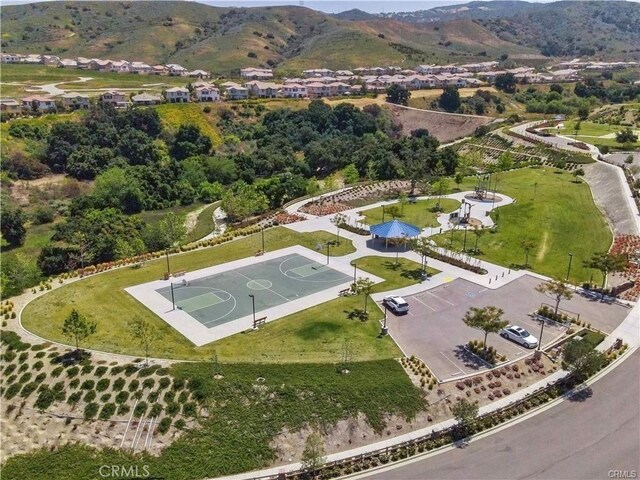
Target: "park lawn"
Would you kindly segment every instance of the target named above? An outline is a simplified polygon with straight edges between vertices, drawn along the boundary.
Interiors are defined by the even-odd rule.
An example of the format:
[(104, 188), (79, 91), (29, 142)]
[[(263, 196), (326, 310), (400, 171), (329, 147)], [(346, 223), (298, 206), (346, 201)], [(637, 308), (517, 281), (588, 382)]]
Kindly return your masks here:
[[(182, 359), (208, 359), (215, 350), (222, 361), (255, 361), (302, 362), (335, 361), (345, 337), (353, 341), (354, 359), (367, 360), (397, 357), (401, 353), (390, 338), (378, 339), (377, 311), (368, 322), (346, 320), (347, 314), (360, 305), (362, 298), (344, 297), (265, 325), (260, 331), (237, 335), (200, 348), (196, 347), (124, 291), (126, 287), (160, 278), (165, 270), (165, 259), (150, 261), (140, 268), (122, 268), (81, 280), (52, 291), (30, 303), (23, 311), (22, 321), (25, 328), (45, 338), (67, 343), (67, 339), (61, 334), (61, 325), (71, 309), (75, 308), (97, 323), (97, 333), (84, 342), (83, 347), (123, 354), (142, 355), (142, 349), (131, 341), (128, 324), (136, 316), (147, 320), (153, 325), (156, 336), (149, 355), (156, 357)], [(261, 248), (261, 236), (258, 234), (215, 247), (197, 250), (171, 257), (172, 270), (194, 270), (243, 258)], [(336, 238), (328, 232), (297, 233), (283, 227), (265, 230), (265, 240), (268, 251), (299, 244), (311, 249), (318, 243)], [(351, 242), (344, 240), (330, 250), (332, 255), (344, 255), (355, 251)]]
[[(590, 144), (603, 145), (617, 147), (621, 147), (624, 145), (617, 142), (614, 135), (628, 127), (616, 125), (603, 124), (585, 121), (580, 121), (580, 129), (577, 134), (575, 130), (576, 120), (568, 120), (564, 122), (564, 127), (560, 129), (550, 129), (550, 130), (561, 134)], [(613, 138), (602, 138), (603, 136), (613, 134)], [(636, 142), (633, 146), (637, 147), (640, 146), (640, 142)], [(638, 134), (639, 128), (632, 128)]]
[(205, 113), (203, 109), (205, 106), (197, 103), (179, 104), (166, 103), (155, 107), (162, 120), (165, 127), (176, 130), (182, 125), (194, 125), (198, 127), (203, 134), (207, 135), (215, 146), (220, 145), (222, 141), (221, 134), (215, 125), (217, 118), (217, 113), (213, 110), (209, 113)]
[[(613, 239), (611, 231), (602, 215), (595, 205), (588, 185), (583, 181), (575, 183), (572, 173), (551, 168), (526, 168), (498, 174), (498, 194), (503, 193), (516, 199), (516, 203), (498, 208), (491, 216), (498, 223), (497, 233), (486, 232), (479, 240), (480, 259), (513, 268), (524, 264), (525, 256), (519, 240), (531, 240), (535, 245), (529, 256), (529, 268), (541, 274), (564, 279), (568, 268), (568, 253), (574, 253), (570, 278), (574, 282), (588, 281), (594, 270), (583, 267), (583, 261), (588, 260), (596, 251), (608, 251)], [(441, 246), (448, 247), (452, 235), (448, 232), (431, 237)], [(460, 230), (453, 235), (453, 250), (461, 250), (464, 234)], [(467, 246), (472, 248), (476, 240), (474, 235), (468, 235)], [(596, 271), (595, 278), (600, 277)]]
[[(419, 200), (415, 204), (407, 203), (403, 207), (397, 202), (391, 205), (397, 206), (398, 211), (402, 213), (398, 215), (397, 219), (404, 222), (415, 225), (421, 228), (440, 226), (437, 220), (437, 213), (431, 211), (439, 201), (435, 199)], [(381, 206), (361, 212), (365, 215), (364, 223), (371, 225), (383, 222), (383, 209)], [(455, 199), (440, 199), (440, 204), (445, 214), (457, 210), (460, 206), (460, 202)], [(385, 206), (386, 213), (385, 220), (391, 220), (388, 210), (390, 205)]]
[[(355, 263), (358, 269), (368, 272), (385, 279), (385, 281), (374, 286), (371, 293), (376, 293), (404, 287), (420, 282), (422, 274), (422, 268), (420, 264), (411, 260), (399, 256), (397, 264), (395, 258), (391, 257), (373, 256), (368, 256), (357, 259)], [(427, 273), (431, 276), (441, 272), (431, 267), (427, 267)]]

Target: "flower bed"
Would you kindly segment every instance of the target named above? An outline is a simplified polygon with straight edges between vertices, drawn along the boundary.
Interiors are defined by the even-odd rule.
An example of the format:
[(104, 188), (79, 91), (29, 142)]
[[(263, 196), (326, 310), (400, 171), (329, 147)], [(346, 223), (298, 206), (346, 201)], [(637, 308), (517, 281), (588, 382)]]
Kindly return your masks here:
[(462, 260), (458, 259), (439, 253), (434, 250), (429, 250), (426, 255), (437, 260), (439, 260), (454, 266), (479, 274), (483, 275), (487, 273), (487, 271), (479, 266), (473, 265), (469, 263)]
[(359, 235), (366, 236), (370, 235), (370, 231), (366, 229), (358, 227), (345, 223), (344, 223), (340, 225), (340, 228), (345, 230)]
[(335, 214), (349, 209), (350, 207), (344, 204), (332, 201), (322, 200), (323, 201), (311, 202), (306, 204), (299, 209), (301, 212), (313, 215), (319, 216), (323, 216)]
[(576, 320), (576, 319), (560, 312), (556, 314), (553, 309), (545, 305), (544, 305), (536, 311), (536, 314), (545, 318), (551, 320), (561, 323), (570, 323)]
[(495, 366), (498, 361), (505, 361), (507, 360), (506, 356), (500, 354), (496, 351), (494, 347), (488, 346), (485, 351), (484, 342), (480, 341), (472, 340), (466, 346), (467, 349), (480, 358), (493, 366)]
[(305, 220), (305, 217), (297, 214), (293, 214), (284, 212), (279, 212), (275, 217), (273, 221), (275, 225), (282, 225), (289, 224)]

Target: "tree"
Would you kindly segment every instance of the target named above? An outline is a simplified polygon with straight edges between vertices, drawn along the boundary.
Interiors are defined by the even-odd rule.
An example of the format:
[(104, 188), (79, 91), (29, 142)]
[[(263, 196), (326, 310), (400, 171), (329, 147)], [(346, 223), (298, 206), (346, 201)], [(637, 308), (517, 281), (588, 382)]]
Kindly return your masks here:
[(549, 88), (551, 92), (555, 92), (561, 94), (563, 93), (563, 86), (557, 83), (552, 83)]
[(387, 94), (386, 101), (390, 103), (406, 106), (408, 105), (408, 101), (412, 93), (403, 86), (399, 84), (392, 84), (387, 90)]
[(541, 293), (550, 295), (555, 301), (555, 314), (558, 313), (560, 303), (562, 299), (570, 300), (573, 296), (573, 292), (570, 286), (562, 280), (550, 280), (537, 286), (535, 290)]
[(485, 229), (481, 226), (473, 228), (473, 232), (476, 238), (475, 241), (474, 253), (478, 253), (479, 252), (478, 247), (478, 243), (481, 237), (485, 234)]
[(347, 216), (341, 213), (336, 213), (331, 219), (331, 223), (332, 223), (336, 226), (337, 230), (337, 244), (341, 243), (340, 242), (340, 230), (347, 222)]
[(628, 261), (624, 254), (616, 254), (605, 252), (596, 252), (590, 259), (584, 262), (584, 266), (587, 268), (593, 268), (599, 270), (603, 276), (602, 289), (606, 288), (607, 277), (609, 273), (622, 272), (628, 268)]
[(359, 172), (354, 164), (348, 164), (342, 171), (343, 178), (345, 184), (352, 184), (358, 182), (360, 178)]
[(519, 244), (523, 251), (525, 255), (525, 262), (523, 266), (525, 268), (529, 267), (528, 261), (530, 252), (534, 249), (536, 245), (533, 241), (527, 239), (523, 239), (519, 241)]
[(394, 219), (400, 216), (400, 210), (398, 206), (396, 205), (390, 205), (386, 207), (385, 208), (385, 213), (389, 215)]
[(400, 215), (402, 218), (405, 205), (408, 203), (408, 196), (406, 192), (402, 191), (403, 192), (400, 192), (398, 196), (398, 200), (400, 207)]
[(79, 343), (92, 335), (96, 333), (97, 326), (95, 321), (89, 321), (86, 317), (82, 315), (74, 308), (64, 321), (62, 329), (62, 333), (68, 338), (74, 340), (77, 352), (79, 349)]
[(456, 86), (451, 85), (444, 88), (442, 93), (438, 100), (438, 106), (448, 112), (453, 112), (457, 111), (460, 107), (461, 103), (460, 96), (458, 89)]
[(228, 217), (231, 222), (237, 222), (265, 212), (269, 207), (269, 203), (267, 197), (261, 192), (257, 190), (255, 186), (247, 184), (243, 182), (237, 182), (233, 187), (227, 190), (223, 196), (221, 203), (221, 208), (226, 212)]
[(160, 231), (164, 241), (168, 247), (174, 247), (180, 245), (186, 234), (186, 229), (183, 217), (177, 215), (173, 212), (168, 212), (162, 219), (159, 224), (160, 226)]
[(506, 73), (504, 74), (500, 74), (496, 76), (495, 81), (495, 87), (499, 90), (501, 90), (507, 93), (516, 93), (516, 84), (517, 84), (515, 76), (513, 73)]
[(573, 173), (575, 183), (579, 183), (581, 182), (577, 178), (585, 175), (585, 173), (584, 169), (580, 168), (576, 168)]
[(426, 263), (425, 259), (432, 251), (432, 246), (429, 239), (425, 237), (419, 237), (412, 240), (411, 245), (412, 250), (421, 255), (422, 274), (425, 275), (426, 273)]
[(210, 138), (202, 133), (198, 126), (191, 124), (181, 124), (177, 132), (171, 150), (172, 156), (178, 160), (182, 160), (197, 155), (208, 155), (212, 148), (212, 142)]
[(136, 316), (131, 323), (130, 327), (133, 337), (138, 341), (140, 346), (144, 349), (145, 355), (145, 363), (148, 364), (149, 352), (150, 348), (156, 337), (154, 329), (148, 321)]
[(312, 476), (315, 477), (315, 473), (326, 461), (324, 443), (322, 436), (316, 432), (312, 432), (307, 438), (305, 442), (305, 446), (301, 457), (301, 461), (303, 469), (311, 473)]
[(489, 333), (496, 333), (508, 325), (508, 321), (502, 319), (504, 312), (503, 310), (494, 306), (489, 306), (481, 308), (477, 307), (472, 307), (468, 310), (463, 318), (463, 322), (468, 326), (475, 329), (482, 330), (484, 333), (484, 349), (486, 352), (487, 346), (487, 337)]
[(621, 143), (634, 143), (638, 141), (638, 136), (634, 134), (634, 132), (630, 129), (632, 128), (626, 128), (616, 134), (616, 142)]
[(499, 156), (497, 164), (497, 168), (502, 171), (510, 170), (513, 166), (515, 162), (513, 155), (509, 152), (504, 152)]
[(577, 137), (578, 133), (581, 129), (581, 121), (577, 121), (574, 126), (574, 140), (577, 140)]
[(454, 416), (458, 423), (457, 427), (458, 427), (460, 435), (464, 437), (473, 425), (478, 414), (479, 408), (477, 404), (469, 401), (465, 398), (460, 398), (451, 409)]
[(26, 220), (26, 216), (21, 208), (4, 204), (0, 210), (0, 231), (5, 241), (12, 247), (19, 247), (24, 243), (26, 235), (26, 230), (24, 226)]
[(460, 190), (460, 186), (464, 180), (464, 176), (461, 172), (457, 172), (454, 178), (454, 183), (455, 181), (458, 190)]
[(596, 350), (594, 345), (584, 339), (581, 340), (573, 339), (565, 344), (562, 352), (563, 360), (563, 368), (568, 368), (578, 381), (583, 380), (598, 371), (604, 363), (604, 355), (600, 352)]
[(442, 197), (449, 189), (449, 185), (450, 183), (448, 177), (440, 177), (435, 183), (434, 188), (437, 195), (437, 200), (436, 209), (440, 211), (440, 202)]
[(374, 285), (374, 283), (371, 279), (367, 278), (358, 278), (355, 285), (355, 291), (359, 294), (364, 294), (364, 314), (366, 317), (367, 313), (368, 299)]
[(624, 160), (625, 164), (632, 164), (634, 160), (634, 158), (633, 154), (629, 154)]

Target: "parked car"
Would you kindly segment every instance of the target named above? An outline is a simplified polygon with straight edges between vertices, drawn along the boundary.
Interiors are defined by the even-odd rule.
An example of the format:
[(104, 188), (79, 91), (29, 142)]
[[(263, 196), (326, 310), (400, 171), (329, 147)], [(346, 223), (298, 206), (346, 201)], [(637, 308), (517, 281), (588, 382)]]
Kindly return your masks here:
[(519, 326), (513, 325), (508, 325), (499, 332), (502, 337), (515, 342), (527, 348), (536, 348), (538, 345), (538, 339), (530, 333), (525, 329)]
[(384, 305), (395, 313), (400, 314), (409, 313), (409, 306), (407, 302), (400, 296), (396, 296), (390, 295), (392, 296), (386, 296), (383, 300)]

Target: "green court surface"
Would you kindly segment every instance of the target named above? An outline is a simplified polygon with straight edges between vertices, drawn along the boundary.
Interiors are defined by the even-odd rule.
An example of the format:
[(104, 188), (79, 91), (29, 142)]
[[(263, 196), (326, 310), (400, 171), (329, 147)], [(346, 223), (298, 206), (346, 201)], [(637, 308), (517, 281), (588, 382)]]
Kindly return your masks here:
[(168, 285), (156, 291), (169, 301), (175, 301), (175, 305), (205, 326), (210, 328), (252, 314), (254, 299), (257, 318), (261, 317), (260, 312), (268, 309), (324, 290), (350, 281), (351, 277), (328, 266), (313, 261), (299, 254), (291, 254), (282, 257), (188, 281), (175, 279), (173, 283), (173, 289)]

